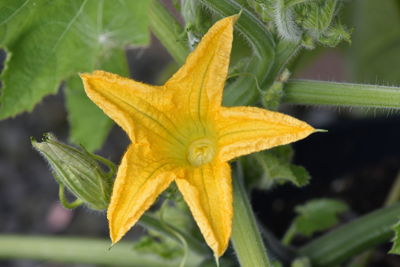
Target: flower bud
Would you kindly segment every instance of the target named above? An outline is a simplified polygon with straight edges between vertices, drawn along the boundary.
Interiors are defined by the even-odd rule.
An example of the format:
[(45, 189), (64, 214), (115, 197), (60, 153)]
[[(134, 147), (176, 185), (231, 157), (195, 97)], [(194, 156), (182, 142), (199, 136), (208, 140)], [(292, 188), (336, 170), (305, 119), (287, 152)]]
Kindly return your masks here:
[(261, 19), (269, 30), (274, 33), (279, 35), (284, 40), (294, 43), (299, 43), (304, 47), (308, 49), (313, 49), (318, 44), (334, 47), (341, 41), (345, 41), (350, 42), (350, 31), (343, 26), (340, 19), (339, 12), (343, 4), (343, 0), (251, 0), (247, 0), (248, 4)]
[[(83, 148), (79, 150), (71, 146), (59, 142), (53, 134), (48, 133), (44, 135), (42, 142), (38, 142), (32, 138), (32, 145), (45, 159), (49, 164), (52, 170), (55, 180), (60, 184), (60, 201), (64, 204), (63, 187), (67, 188), (76, 198), (86, 204), (89, 208), (97, 210), (102, 210), (107, 208), (109, 201), (113, 183), (113, 179), (115, 172), (115, 167), (113, 163), (99, 156), (90, 153)], [(105, 172), (103, 166), (109, 167), (109, 171)]]

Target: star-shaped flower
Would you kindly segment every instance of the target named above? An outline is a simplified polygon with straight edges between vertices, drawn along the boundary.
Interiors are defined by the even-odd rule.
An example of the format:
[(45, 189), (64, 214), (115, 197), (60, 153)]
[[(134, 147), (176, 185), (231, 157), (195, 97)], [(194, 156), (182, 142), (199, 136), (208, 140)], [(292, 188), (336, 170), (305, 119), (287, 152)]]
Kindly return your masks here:
[(233, 211), (232, 204), (231, 170), (228, 161), (243, 155), (296, 141), (307, 136), (315, 131), (310, 125), (289, 116), (254, 107), (221, 107), (224, 84), (227, 77), (231, 47), (233, 38), (233, 26), (238, 16), (231, 16), (218, 21), (208, 32), (187, 59), (185, 64), (162, 86), (152, 86), (102, 71), (81, 75), (87, 95), (95, 103), (110, 117), (125, 130), (132, 142), (124, 156), (118, 170), (107, 214), (112, 242), (116, 243), (137, 222), (140, 217), (155, 201), (158, 196), (174, 181), (189, 207), (206, 241), (217, 256), (221, 256), (226, 249), (230, 238)]

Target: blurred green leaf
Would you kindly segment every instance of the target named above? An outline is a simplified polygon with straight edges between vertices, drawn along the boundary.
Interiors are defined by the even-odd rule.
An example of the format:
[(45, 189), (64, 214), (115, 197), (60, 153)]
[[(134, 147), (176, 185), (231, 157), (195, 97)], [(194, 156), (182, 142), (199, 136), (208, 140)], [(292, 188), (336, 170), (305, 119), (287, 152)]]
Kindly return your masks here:
[[(67, 81), (65, 90), (66, 102), (66, 106), (68, 113), (68, 119), (70, 126), (70, 132), (69, 137), (71, 142), (82, 145), (89, 151), (93, 151), (100, 148), (108, 134), (113, 124), (112, 122), (85, 94), (82, 82), (78, 75), (75, 75)], [(129, 76), (128, 67), (124, 50), (120, 49), (115, 49), (106, 58), (102, 59), (103, 63), (99, 64), (99, 69), (105, 70), (125, 76)]]
[[(286, 146), (281, 146), (252, 155), (249, 156), (244, 159), (244, 167), (247, 174), (246, 177), (253, 177), (253, 181), (250, 181), (250, 186), (260, 189), (267, 189), (276, 183), (280, 184), (290, 182), (296, 186), (300, 187), (309, 183), (310, 176), (305, 168), (291, 163), (293, 156), (293, 149), (288, 145)], [(247, 172), (253, 172), (250, 174)]]
[(312, 267), (310, 260), (306, 257), (300, 257), (302, 258), (297, 258), (291, 263), (291, 267)]
[(392, 241), (393, 243), (391, 250), (390, 249), (389, 253), (394, 254), (400, 255), (400, 221), (395, 225), (394, 224), (393, 229), (395, 233), (395, 236)]
[(24, 111), (30, 111), (44, 96), (56, 92), (62, 80), (70, 77), (77, 72), (90, 71), (99, 66), (99, 59), (114, 48), (123, 48), (129, 45), (145, 45), (149, 42), (147, 11), (149, 0), (141, 0), (131, 1), (127, 0), (113, 1), (71, 0), (67, 1), (59, 0), (30, 0), (22, 1), (6, 0), (0, 2), (0, 46), (6, 50), (7, 54), (6, 65), (1, 77), (3, 84), (0, 100), (0, 118), (5, 118), (16, 115)]
[(400, 71), (398, 67), (400, 60), (400, 10), (398, 7), (398, 1), (390, 0), (381, 1), (371, 0), (358, 0), (354, 2), (354, 30), (352, 40), (352, 45), (349, 53), (352, 60), (352, 68), (356, 79), (361, 82), (378, 83), (394, 83), (398, 84), (400, 81)]
[(307, 202), (305, 205), (296, 206), (295, 210), (298, 215), (293, 221), (293, 225), (297, 233), (301, 234), (308, 237), (314, 233), (318, 231), (322, 231), (330, 228), (338, 223), (337, 215), (348, 210), (348, 206), (343, 202), (337, 200), (329, 199), (316, 199)]

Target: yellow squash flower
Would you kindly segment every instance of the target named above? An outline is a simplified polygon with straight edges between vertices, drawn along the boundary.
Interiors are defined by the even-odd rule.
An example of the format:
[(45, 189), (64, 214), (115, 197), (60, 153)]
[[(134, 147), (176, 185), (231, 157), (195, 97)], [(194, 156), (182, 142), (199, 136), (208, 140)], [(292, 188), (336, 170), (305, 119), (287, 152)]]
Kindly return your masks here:
[(107, 214), (112, 242), (117, 243), (155, 201), (158, 196), (174, 181), (189, 207), (207, 243), (218, 257), (227, 249), (230, 236), (233, 212), (232, 199), (231, 171), (228, 161), (243, 155), (296, 141), (307, 136), (315, 131), (310, 125), (289, 116), (254, 107), (221, 107), (224, 84), (227, 77), (233, 34), (233, 26), (238, 16), (231, 16), (218, 21), (208, 32), (187, 59), (185, 64), (162, 86), (149, 85), (102, 71), (81, 75), (87, 95), (95, 103), (110, 117), (125, 130), (132, 142), (124, 156), (118, 170)]

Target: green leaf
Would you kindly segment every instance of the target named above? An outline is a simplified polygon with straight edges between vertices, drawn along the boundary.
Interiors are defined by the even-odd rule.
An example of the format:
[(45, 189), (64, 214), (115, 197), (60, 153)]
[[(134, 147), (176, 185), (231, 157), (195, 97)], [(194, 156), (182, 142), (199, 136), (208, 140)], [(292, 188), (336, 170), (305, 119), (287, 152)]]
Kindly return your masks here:
[(291, 267), (312, 267), (312, 266), (309, 259), (306, 257), (299, 257), (301, 258), (297, 258), (291, 263)]
[[(66, 82), (65, 94), (66, 98), (66, 107), (68, 111), (68, 119), (70, 126), (70, 132), (69, 137), (71, 142), (82, 145), (89, 151), (93, 151), (100, 148), (108, 134), (113, 124), (112, 122), (85, 94), (82, 82), (78, 75), (75, 75)], [(98, 68), (104, 70), (119, 74), (123, 76), (129, 76), (128, 67), (124, 50), (120, 49), (115, 49), (105, 58), (100, 59), (105, 62), (100, 63)]]
[(90, 71), (98, 66), (99, 59), (105, 55), (113, 48), (123, 48), (129, 45), (144, 45), (148, 43), (149, 39), (147, 28), (148, 21), (147, 14), (148, 0), (131, 1), (127, 0), (114, 1), (72, 0), (67, 1), (59, 0), (14, 1), (9, 0), (0, 2), (0, 32), (3, 36), (0, 45), (7, 51), (7, 58), (6, 65), (1, 77), (3, 84), (0, 99), (0, 118), (14, 116), (24, 111), (29, 111), (45, 96), (56, 92), (62, 80), (70, 77), (77, 72)]
[(400, 255), (400, 221), (393, 226), (393, 231), (395, 232), (395, 236), (392, 241), (393, 243), (391, 250), (390, 249), (389, 253), (394, 254)]
[[(281, 184), (288, 182), (290, 182), (296, 186), (300, 187), (309, 184), (310, 176), (305, 168), (291, 163), (293, 156), (293, 149), (288, 145), (286, 146), (281, 146), (249, 156), (244, 159), (244, 166), (247, 175), (249, 171), (254, 173), (245, 176), (248, 177), (254, 177), (252, 181), (250, 181), (250, 186), (253, 186), (259, 189), (267, 189), (276, 183)], [(257, 164), (260, 168), (255, 167)], [(261, 168), (261, 172), (257, 171)]]
[(354, 2), (354, 13), (355, 22), (351, 48), (349, 54), (351, 57), (351, 67), (356, 79), (361, 82), (398, 84), (400, 81), (400, 72), (399, 68), (400, 56), (400, 46), (398, 45), (400, 41), (400, 14), (398, 6), (398, 1), (390, 0), (381, 1), (371, 0), (358, 0)]
[(37, 6), (34, 1), (26, 0), (4, 0), (0, 2), (0, 43), (3, 44), (14, 42), (16, 36), (24, 34), (25, 25), (31, 23), (33, 15), (37, 11)]
[(348, 210), (348, 206), (343, 202), (337, 200), (329, 199), (317, 199), (306, 202), (308, 203), (296, 207), (295, 210), (299, 215), (294, 219), (293, 225), (297, 233), (301, 234), (308, 237), (314, 233), (318, 231), (322, 231), (330, 228), (338, 223), (337, 215)]

